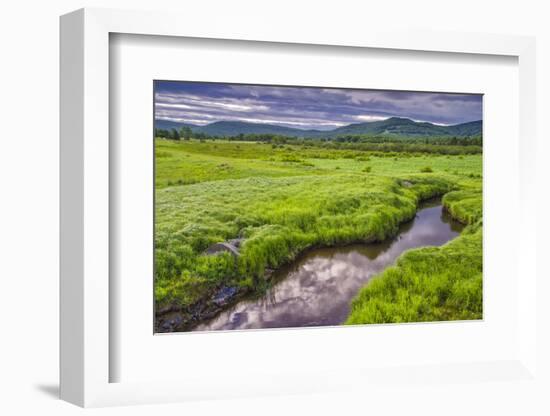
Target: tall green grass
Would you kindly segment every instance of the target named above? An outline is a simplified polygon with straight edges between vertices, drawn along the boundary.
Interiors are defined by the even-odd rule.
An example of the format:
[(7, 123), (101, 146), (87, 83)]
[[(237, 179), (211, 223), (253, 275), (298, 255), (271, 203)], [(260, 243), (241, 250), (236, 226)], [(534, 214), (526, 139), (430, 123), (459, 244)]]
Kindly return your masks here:
[[(329, 177), (254, 178), (208, 182), (158, 190), (156, 197), (156, 300), (163, 304), (169, 302), (187, 306), (220, 284), (241, 285), (251, 290), (267, 268), (276, 268), (296, 257), (302, 251), (313, 246), (331, 246), (360, 242), (381, 241), (396, 233), (400, 223), (413, 217), (419, 199), (447, 192), (453, 185), (441, 178), (417, 178), (414, 187), (404, 188), (397, 179), (343, 174)], [(202, 254), (211, 244), (238, 237), (244, 238), (240, 257), (233, 259), (230, 255), (208, 256)]]
[(359, 293), (353, 301), (351, 312), (345, 324), (364, 324), (477, 319), (482, 319), (482, 225), (481, 221), (482, 203), (481, 193), (474, 190), (449, 192), (443, 199), (444, 206), (450, 213), (461, 221), (469, 225), (460, 236), (441, 247), (429, 247), (412, 250), (405, 253), (399, 258), (396, 265), (387, 269), (378, 276), (374, 277)]
[[(155, 297), (158, 308), (173, 304), (185, 310), (210, 297), (221, 285), (237, 286), (249, 291), (263, 290), (265, 269), (274, 269), (292, 260), (302, 251), (315, 246), (331, 246), (383, 240), (396, 233), (400, 223), (414, 217), (419, 200), (446, 193), (445, 202), (452, 214), (468, 222), (471, 210), (458, 203), (468, 198), (453, 198), (452, 190), (475, 192), (480, 189), (481, 155), (451, 156), (400, 154), (398, 162), (392, 158), (366, 152), (286, 146), (282, 148), (261, 144), (218, 141), (214, 144), (195, 141), (175, 142), (156, 139), (155, 243)], [(236, 258), (228, 254), (208, 256), (203, 253), (211, 244), (238, 237), (244, 238), (240, 256)], [(419, 172), (427, 165), (431, 166), (433, 172)]]

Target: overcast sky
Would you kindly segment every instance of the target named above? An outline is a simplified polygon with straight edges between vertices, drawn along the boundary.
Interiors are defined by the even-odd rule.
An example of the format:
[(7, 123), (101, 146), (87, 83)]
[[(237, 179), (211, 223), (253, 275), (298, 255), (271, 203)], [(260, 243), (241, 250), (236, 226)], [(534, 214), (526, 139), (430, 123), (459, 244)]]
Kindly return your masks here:
[(391, 91), (268, 86), (216, 83), (155, 81), (155, 118), (160, 119), (202, 125), (218, 121), (239, 121), (271, 124), (304, 129), (331, 129), (352, 123), (381, 120), (391, 117), (401, 117), (438, 124), (450, 125), (482, 119), (482, 95)]

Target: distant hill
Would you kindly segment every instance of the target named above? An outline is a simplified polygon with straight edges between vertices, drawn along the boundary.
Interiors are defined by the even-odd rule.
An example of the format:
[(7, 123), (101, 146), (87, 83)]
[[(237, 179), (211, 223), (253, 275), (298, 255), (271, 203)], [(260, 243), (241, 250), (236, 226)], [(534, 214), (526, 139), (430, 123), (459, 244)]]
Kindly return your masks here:
[(242, 134), (270, 134), (294, 137), (319, 138), (330, 138), (349, 135), (371, 135), (417, 137), (454, 136), (458, 137), (477, 136), (482, 134), (482, 120), (447, 126), (443, 126), (425, 122), (418, 122), (405, 118), (393, 117), (385, 120), (350, 124), (329, 131), (313, 130), (305, 130), (268, 124), (227, 121), (215, 122), (204, 126), (200, 126), (163, 120), (155, 120), (155, 127), (159, 129), (179, 129), (183, 127), (190, 127), (193, 131), (207, 134), (211, 136), (226, 137)]
[(176, 122), (167, 120), (157, 119), (155, 121), (155, 128), (157, 129), (170, 130), (174, 129), (178, 130), (182, 128), (183, 127), (188, 127), (194, 130), (200, 126), (197, 126), (192, 124)]
[(481, 120), (477, 121), (474, 121), (460, 124), (447, 127), (450, 136), (471, 136), (482, 135), (482, 121)]
[(213, 136), (235, 136), (241, 134), (272, 134), (285, 136), (310, 137), (322, 133), (321, 131), (311, 130), (304, 130), (287, 127), (268, 124), (250, 123), (245, 122), (219, 121), (204, 126), (192, 128), (193, 130)]
[(405, 118), (393, 117), (385, 120), (352, 124), (335, 129), (329, 134), (334, 136), (351, 135), (377, 135), (408, 136), (406, 137), (419, 136), (423, 137), (430, 136), (468, 136), (481, 135), (482, 127), (482, 121), (476, 121), (450, 126), (443, 126), (425, 122), (418, 122)]

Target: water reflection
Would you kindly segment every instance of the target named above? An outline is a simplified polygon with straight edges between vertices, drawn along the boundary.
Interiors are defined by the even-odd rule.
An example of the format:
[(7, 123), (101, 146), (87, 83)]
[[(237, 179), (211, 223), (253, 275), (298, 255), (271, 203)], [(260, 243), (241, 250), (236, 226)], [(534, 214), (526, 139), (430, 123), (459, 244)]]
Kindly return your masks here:
[(402, 252), (408, 249), (425, 246), (440, 246), (459, 234), (463, 226), (454, 220), (443, 210), (441, 204), (432, 202), (423, 206), (418, 212), (414, 220), (401, 226), (400, 231), (396, 237), (382, 243), (331, 248), (315, 249), (304, 254), (291, 264), (278, 270), (273, 277), (277, 283), (260, 299), (243, 300), (231, 309), (223, 312), (211, 321), (198, 326), (193, 330), (220, 330), (295, 327), (334, 325), (341, 324), (347, 317), (351, 301), (361, 287), (365, 285), (371, 277), (393, 263)]

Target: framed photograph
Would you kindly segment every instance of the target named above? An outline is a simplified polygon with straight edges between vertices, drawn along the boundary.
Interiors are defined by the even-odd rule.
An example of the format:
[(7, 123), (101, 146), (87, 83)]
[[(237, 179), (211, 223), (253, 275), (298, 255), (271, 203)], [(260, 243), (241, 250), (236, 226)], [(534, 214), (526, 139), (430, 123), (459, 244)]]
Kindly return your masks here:
[(336, 325), (399, 323), (483, 319), (482, 272), (482, 94), (445, 93), (154, 80), (155, 144), (155, 332), (172, 332), (332, 326)]
[(61, 17), (61, 397), (81, 407), (365, 389), (385, 391), (388, 384), (401, 392), (414, 382), (427, 390), (458, 382), (496, 396), (498, 383), (537, 387), (536, 278), (533, 244), (536, 219), (528, 213), (533, 210), (535, 83), (535, 50), (532, 38), (500, 35), (406, 32), (351, 28), (329, 35), (314, 23), (306, 34), (297, 28), (281, 31), (275, 25), (247, 26), (246, 35), (234, 31), (235, 22), (209, 29), (192, 20), (182, 28), (173, 14), (86, 9)]

